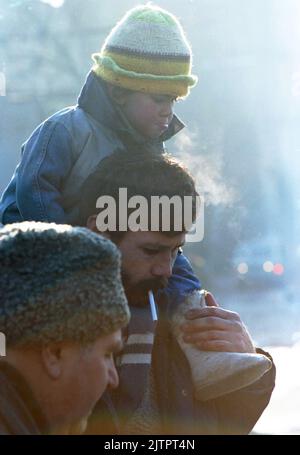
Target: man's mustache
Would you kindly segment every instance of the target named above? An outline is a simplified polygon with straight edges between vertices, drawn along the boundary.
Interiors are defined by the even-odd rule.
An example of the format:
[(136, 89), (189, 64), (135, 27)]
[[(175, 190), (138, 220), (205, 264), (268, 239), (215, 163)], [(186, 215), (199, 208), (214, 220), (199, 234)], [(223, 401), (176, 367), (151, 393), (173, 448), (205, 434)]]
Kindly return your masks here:
[[(168, 283), (168, 279), (163, 277), (161, 278), (153, 278), (141, 281), (137, 283), (131, 291), (135, 290), (141, 293), (146, 293), (150, 290), (155, 291), (166, 287)], [(122, 278), (123, 284), (126, 290), (127, 286), (126, 285), (131, 282), (130, 281), (126, 273), (122, 272)]]
[(138, 286), (140, 289), (145, 291), (146, 292), (150, 290), (155, 291), (166, 287), (168, 283), (168, 279), (162, 278), (160, 279), (153, 279), (145, 280), (139, 283)]

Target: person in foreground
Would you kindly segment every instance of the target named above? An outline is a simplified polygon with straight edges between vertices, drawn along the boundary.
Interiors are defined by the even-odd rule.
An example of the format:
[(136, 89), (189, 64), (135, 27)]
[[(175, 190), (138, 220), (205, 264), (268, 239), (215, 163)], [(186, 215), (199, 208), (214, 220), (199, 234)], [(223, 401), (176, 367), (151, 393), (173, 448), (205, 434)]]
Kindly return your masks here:
[[(267, 405), (274, 386), (275, 368), (268, 354), (254, 346), (252, 339), (238, 314), (219, 307), (210, 293), (206, 298), (206, 307), (192, 310), (185, 315), (185, 323), (181, 325), (182, 336), (186, 343), (200, 351), (219, 352), (223, 353), (223, 364), (219, 364), (219, 370), (224, 371), (228, 354), (253, 355), (261, 354), (270, 364), (270, 368), (250, 385), (241, 387), (212, 399), (197, 399), (190, 365), (174, 334), (172, 324), (174, 313), (184, 305), (187, 293), (181, 293), (170, 284), (171, 280), (178, 279), (175, 261), (185, 241), (186, 227), (175, 226), (182, 212), (170, 212), (170, 227), (164, 230), (161, 218), (155, 231), (151, 225), (151, 205), (155, 196), (180, 197), (184, 212), (185, 196), (193, 199), (192, 221), (196, 221), (195, 200), (197, 194), (193, 178), (179, 162), (166, 155), (154, 156), (140, 151), (136, 156), (120, 152), (106, 158), (90, 178), (83, 191), (80, 209), (82, 223), (92, 230), (108, 237), (119, 247), (122, 255), (122, 278), (132, 317), (129, 325), (123, 333), (125, 343), (123, 352), (117, 357), (120, 379), (120, 384), (118, 388), (105, 394), (96, 406), (88, 424), (87, 434), (245, 434), (249, 433)], [(119, 198), (119, 190), (126, 188), (128, 201), (126, 230), (120, 228), (120, 209), (124, 211), (124, 203)], [(149, 290), (153, 291), (158, 313), (158, 324), (153, 321), (149, 304)], [(141, 219), (143, 213), (139, 210), (139, 217), (135, 211), (134, 197), (137, 204), (141, 203), (141, 195), (147, 202), (147, 221)], [(203, 371), (204, 382), (209, 379), (208, 363), (203, 356), (198, 368)], [(116, 201), (110, 212), (107, 204), (100, 202), (103, 195), (107, 201)], [(134, 218), (140, 226), (138, 230), (130, 223)], [(167, 215), (162, 207), (162, 216)]]
[(107, 387), (116, 388), (119, 380), (112, 355), (122, 348), (121, 328), (129, 322), (129, 309), (120, 278), (120, 254), (112, 242), (83, 228), (74, 228), (70, 226), (31, 222), (24, 222), (5, 226), (0, 231), (0, 292), (1, 296), (0, 315), (0, 330), (6, 337), (6, 355), (0, 358), (0, 434), (12, 435), (61, 434), (77, 434), (83, 432), (92, 409)]

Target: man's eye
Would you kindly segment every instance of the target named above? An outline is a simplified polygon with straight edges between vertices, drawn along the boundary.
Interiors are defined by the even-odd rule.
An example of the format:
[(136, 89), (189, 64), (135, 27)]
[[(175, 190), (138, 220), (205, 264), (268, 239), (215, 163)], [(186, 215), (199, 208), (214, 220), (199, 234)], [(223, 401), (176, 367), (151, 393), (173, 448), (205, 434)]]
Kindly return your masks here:
[(155, 249), (145, 248), (143, 250), (145, 254), (154, 256), (155, 255), (158, 253), (158, 250)]

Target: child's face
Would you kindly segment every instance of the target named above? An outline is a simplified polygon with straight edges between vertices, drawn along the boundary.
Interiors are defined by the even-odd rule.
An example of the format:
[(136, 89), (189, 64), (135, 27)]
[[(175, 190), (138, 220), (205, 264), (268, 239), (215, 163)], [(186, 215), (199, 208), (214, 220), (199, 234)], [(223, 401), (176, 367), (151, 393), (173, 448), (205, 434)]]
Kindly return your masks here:
[(125, 93), (119, 102), (125, 115), (132, 126), (141, 134), (145, 137), (151, 139), (159, 138), (167, 129), (173, 117), (173, 108), (175, 100), (175, 97), (168, 95), (149, 94), (140, 92)]

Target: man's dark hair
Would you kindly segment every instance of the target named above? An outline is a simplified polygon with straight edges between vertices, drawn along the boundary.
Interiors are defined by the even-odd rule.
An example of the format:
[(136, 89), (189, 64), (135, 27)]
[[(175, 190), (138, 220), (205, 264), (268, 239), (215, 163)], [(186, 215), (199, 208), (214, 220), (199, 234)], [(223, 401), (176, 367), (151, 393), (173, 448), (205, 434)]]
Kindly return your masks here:
[[(150, 207), (151, 196), (166, 196), (171, 199), (174, 196), (180, 196), (182, 203), (182, 215), (181, 219), (183, 220), (184, 206), (185, 203), (184, 196), (188, 196), (192, 197), (192, 222), (194, 222), (196, 217), (196, 207), (198, 194), (195, 187), (195, 181), (187, 169), (175, 158), (167, 154), (155, 154), (148, 151), (136, 152), (117, 151), (110, 156), (101, 161), (94, 173), (89, 176), (82, 190), (79, 208), (81, 224), (85, 226), (89, 216), (99, 213), (102, 209), (96, 208), (96, 201), (101, 196), (112, 196), (116, 202), (117, 214), (117, 232), (110, 232), (111, 236), (116, 240), (124, 235), (125, 231), (118, 231), (118, 217), (119, 209), (118, 205), (120, 188), (126, 188), (128, 201), (133, 196), (142, 196), (147, 200), (149, 209)], [(163, 228), (160, 221), (158, 231), (163, 232), (167, 235), (175, 235), (179, 233), (178, 229), (174, 229), (174, 224), (176, 215), (171, 209), (170, 218), (170, 230), (166, 231)], [(151, 211), (148, 215), (149, 231), (150, 229)], [(128, 209), (128, 218), (131, 213), (137, 209)], [(186, 231), (183, 225), (181, 232)]]

